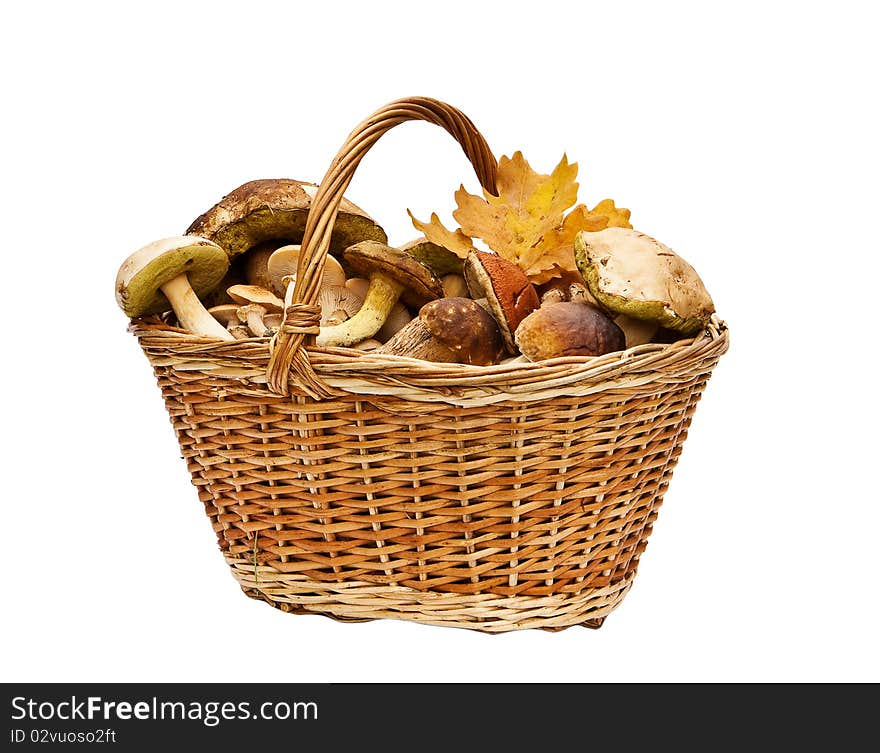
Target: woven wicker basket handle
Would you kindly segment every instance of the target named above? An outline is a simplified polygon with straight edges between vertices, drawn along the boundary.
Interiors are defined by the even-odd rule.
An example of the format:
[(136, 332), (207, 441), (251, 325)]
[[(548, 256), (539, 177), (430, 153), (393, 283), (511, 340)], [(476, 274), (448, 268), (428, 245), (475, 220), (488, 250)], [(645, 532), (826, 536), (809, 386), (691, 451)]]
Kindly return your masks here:
[(304, 345), (312, 345), (320, 327), (320, 307), (316, 302), (323, 268), (340, 203), (362, 158), (383, 134), (398, 124), (412, 120), (423, 120), (442, 127), (458, 141), (474, 168), (481, 185), (492, 194), (496, 194), (496, 161), (485, 140), (470, 120), (458, 109), (435, 99), (420, 97), (412, 97), (391, 102), (378, 110), (353, 130), (332, 162), (311, 203), (303, 238), (295, 285), (286, 293), (284, 322), (271, 342), (267, 376), (268, 388), (277, 394), (288, 395), (291, 372), (298, 388), (315, 399), (329, 398), (336, 394), (313, 372)]

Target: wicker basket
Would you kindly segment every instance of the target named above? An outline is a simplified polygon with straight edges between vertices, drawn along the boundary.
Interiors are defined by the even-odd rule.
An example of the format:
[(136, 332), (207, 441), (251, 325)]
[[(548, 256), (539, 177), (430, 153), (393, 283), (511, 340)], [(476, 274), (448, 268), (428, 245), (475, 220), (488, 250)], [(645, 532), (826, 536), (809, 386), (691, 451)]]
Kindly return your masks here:
[(312, 345), (318, 326), (317, 288), (339, 203), (362, 157), (386, 130), (414, 118), (441, 126), (460, 143), (483, 186), (494, 193), (496, 160), (472, 122), (457, 109), (427, 97), (392, 101), (354, 129), (331, 165), (311, 203), (296, 284), (288, 293), (284, 324), (276, 336), (227, 342), (199, 337), (152, 318), (132, 320), (131, 328), (153, 367), (181, 449), (226, 561), (245, 594), (288, 612), (324, 614), (341, 620), (399, 619), (493, 632), (530, 628), (559, 629), (578, 624), (597, 628), (629, 590), (702, 391), (728, 343), (727, 327), (716, 317), (699, 336), (669, 344), (649, 344), (599, 358), (576, 357), (484, 367), (439, 363)]

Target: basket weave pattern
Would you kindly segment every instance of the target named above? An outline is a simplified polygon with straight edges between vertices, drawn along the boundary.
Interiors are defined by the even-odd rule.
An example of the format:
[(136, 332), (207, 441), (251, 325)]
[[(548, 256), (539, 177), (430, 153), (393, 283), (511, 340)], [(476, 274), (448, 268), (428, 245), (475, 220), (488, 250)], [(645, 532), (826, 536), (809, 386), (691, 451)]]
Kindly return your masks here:
[[(312, 271), (320, 272), (334, 214), (319, 188), (311, 212), (319, 229), (287, 310), (287, 328), (279, 337), (226, 342), (200, 338), (153, 319), (133, 320), (131, 328), (152, 365), (183, 454), (224, 556), (245, 593), (287, 611), (320, 613), (342, 619), (396, 618), (496, 632), (532, 627), (556, 629), (580, 623), (597, 628), (629, 590), (701, 394), (727, 343), (727, 327), (717, 318), (699, 337), (670, 344), (646, 345), (600, 358), (562, 358), (540, 363), (470, 367), (308, 345)], [(340, 193), (348, 182), (324, 179)]]

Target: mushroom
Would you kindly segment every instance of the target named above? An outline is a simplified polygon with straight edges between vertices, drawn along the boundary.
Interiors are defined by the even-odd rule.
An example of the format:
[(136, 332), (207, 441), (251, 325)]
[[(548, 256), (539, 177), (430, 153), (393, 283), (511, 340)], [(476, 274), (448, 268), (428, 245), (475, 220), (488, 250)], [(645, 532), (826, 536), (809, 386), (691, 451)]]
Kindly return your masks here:
[(430, 269), (439, 277), (451, 274), (462, 274), (463, 260), (451, 250), (428, 240), (424, 236), (403, 244), (399, 249), (411, 255)]
[(537, 309), (524, 318), (515, 332), (515, 341), (521, 353), (530, 361), (539, 361), (562, 356), (596, 356), (624, 349), (625, 339), (623, 331), (600, 309), (590, 304), (570, 301), (545, 305)]
[[(265, 241), (282, 239), (287, 243), (299, 243), (302, 238), (311, 201), (318, 187), (314, 184), (296, 180), (282, 178), (253, 180), (240, 186), (225, 196), (216, 204), (192, 222), (185, 234), (206, 237), (222, 246), (232, 258)], [(388, 241), (385, 232), (369, 215), (343, 197), (333, 228), (330, 245), (331, 252), (338, 253), (350, 245), (362, 240)]]
[(364, 241), (348, 247), (344, 253), (344, 259), (357, 274), (369, 276), (370, 283), (364, 302), (359, 311), (350, 319), (338, 325), (322, 328), (316, 339), (316, 344), (320, 346), (348, 346), (376, 335), (388, 316), (390, 311), (399, 298), (414, 306), (420, 306), (429, 301), (442, 296), (442, 284), (429, 268), (406, 253), (375, 241)]
[(498, 324), (490, 313), (470, 298), (458, 297), (437, 299), (426, 304), (421, 308), (419, 315), (397, 333), (376, 352), (403, 356), (436, 362), (463, 363), (478, 365), (489, 365), (498, 362), (504, 351), (504, 346)]
[[(375, 339), (382, 343), (387, 342), (390, 338), (411, 321), (413, 317), (407, 307), (398, 301), (394, 305), (389, 312), (384, 322), (375, 335)], [(367, 279), (355, 277), (345, 281), (345, 287), (350, 289), (363, 300), (366, 296), (370, 283)]]
[(345, 285), (330, 285), (321, 287), (318, 301), (321, 308), (321, 326), (334, 326), (346, 321), (356, 314), (364, 302), (364, 298)]
[(215, 319), (228, 329), (231, 324), (239, 324), (237, 313), (240, 305), (233, 303), (228, 304), (219, 304), (211, 307), (207, 310)]
[(445, 297), (470, 297), (470, 293), (463, 275), (452, 273), (443, 276), (441, 280)]
[(227, 293), (233, 300), (241, 305), (254, 304), (258, 304), (264, 307), (268, 311), (283, 311), (284, 307), (284, 302), (270, 291), (259, 286), (251, 285), (234, 285), (227, 288)]
[(266, 241), (253, 247), (242, 255), (243, 279), (246, 284), (255, 285), (269, 289), (273, 288), (268, 270), (268, 260), (280, 245), (277, 241)]
[(694, 268), (667, 246), (649, 236), (629, 228), (613, 227), (594, 232), (581, 231), (575, 236), (574, 245), (576, 263), (589, 289), (604, 309), (642, 320), (655, 322), (660, 326), (685, 336), (694, 335), (706, 326), (714, 308), (712, 299)]
[(133, 317), (173, 310), (181, 326), (194, 334), (232, 341), (233, 336), (209, 313), (199, 298), (217, 286), (226, 274), (229, 264), (228, 256), (220, 246), (207, 239), (188, 236), (167, 238), (153, 242), (132, 254), (122, 263), (116, 278), (116, 298), (119, 305), (128, 316)]
[(419, 318), (431, 335), (456, 354), (458, 362), (483, 366), (497, 363), (504, 353), (505, 347), (499, 326), (493, 316), (480, 305), (468, 297), (445, 297), (428, 303), (420, 309)]
[(415, 317), (410, 322), (379, 348), (374, 349), (374, 353), (402, 356), (435, 362), (458, 363), (458, 357), (455, 352), (433, 336), (419, 317)]
[(614, 321), (621, 329), (624, 333), (626, 341), (626, 347), (630, 348), (638, 345), (652, 342), (659, 328), (658, 322), (637, 319), (623, 314), (618, 314), (613, 317)]
[(278, 330), (282, 323), (283, 319), (283, 314), (279, 312), (268, 312), (263, 317), (263, 322), (268, 329), (273, 333)]
[(508, 350), (513, 354), (516, 350), (513, 335), (522, 320), (541, 305), (535, 288), (518, 265), (492, 253), (475, 250), (469, 253), (464, 264), (464, 276), (473, 299), (487, 298), (488, 305), (499, 326), (503, 340)]
[[(267, 275), (270, 282), (269, 288), (278, 295), (284, 297), (287, 285), (284, 277), (289, 277), (295, 280), (301, 247), (295, 244), (289, 244), (276, 249), (267, 259)], [(320, 287), (344, 285), (346, 280), (342, 266), (334, 257), (326, 255)]]
[(239, 304), (237, 314), (239, 321), (246, 324), (251, 333), (257, 337), (264, 337), (269, 335), (270, 331), (264, 320), (264, 316), (269, 312), (282, 312), (285, 304), (270, 291), (256, 285), (236, 285), (230, 287), (227, 291), (230, 297)]
[(257, 337), (264, 337), (269, 335), (270, 331), (263, 318), (267, 312), (265, 308), (259, 304), (246, 304), (238, 308), (237, 315), (241, 323), (245, 324), (250, 332)]

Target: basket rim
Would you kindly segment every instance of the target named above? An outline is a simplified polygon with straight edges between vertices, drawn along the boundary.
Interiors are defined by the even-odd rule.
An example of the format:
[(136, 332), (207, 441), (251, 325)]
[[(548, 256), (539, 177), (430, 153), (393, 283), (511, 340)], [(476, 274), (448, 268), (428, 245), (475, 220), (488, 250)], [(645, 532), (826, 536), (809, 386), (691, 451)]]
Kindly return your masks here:
[[(458, 405), (490, 404), (507, 400), (516, 401), (545, 399), (562, 395), (584, 395), (608, 389), (662, 381), (680, 382), (684, 375), (708, 374), (729, 346), (729, 330), (726, 323), (714, 314), (707, 328), (697, 335), (670, 343), (649, 343), (597, 357), (567, 356), (536, 362), (514, 360), (491, 366), (427, 362), (420, 359), (361, 351), (349, 348), (306, 347), (312, 367), (332, 388), (348, 393), (396, 396), (417, 401), (446, 402)], [(204, 337), (167, 324), (158, 317), (131, 319), (128, 326), (154, 366), (168, 366), (181, 370), (199, 372), (254, 385), (264, 394), (267, 366), (271, 353), (271, 337), (225, 341)]]

